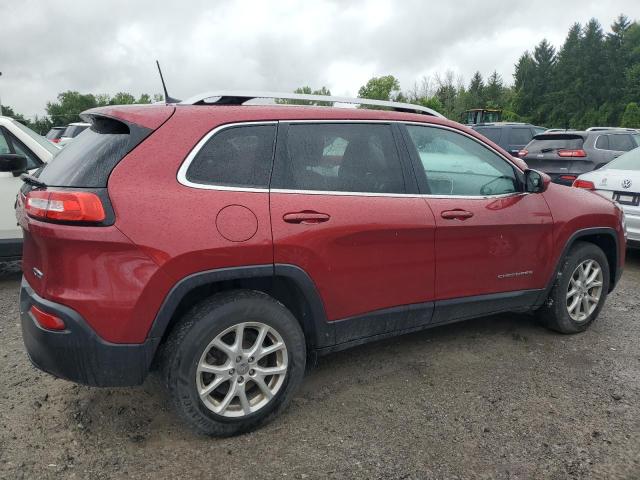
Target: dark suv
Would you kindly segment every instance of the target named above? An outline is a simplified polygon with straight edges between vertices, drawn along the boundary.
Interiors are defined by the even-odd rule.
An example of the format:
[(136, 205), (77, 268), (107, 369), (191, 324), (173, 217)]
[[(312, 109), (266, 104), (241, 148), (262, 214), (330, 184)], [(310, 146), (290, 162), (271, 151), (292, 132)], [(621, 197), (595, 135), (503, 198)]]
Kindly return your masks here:
[(501, 147), (513, 156), (518, 156), (520, 151), (529, 143), (534, 136), (544, 132), (546, 128), (524, 123), (504, 122), (497, 122), (495, 123), (485, 123), (472, 126), (473, 129), (486, 137)]
[[(27, 176), (18, 200), (17, 217), (24, 230), (23, 278), (20, 303), (24, 342), (33, 364), (53, 375), (89, 385), (118, 386), (141, 384), (153, 364), (160, 367), (177, 411), (190, 424), (206, 434), (229, 435), (255, 428), (282, 411), (302, 380), (308, 358), (382, 338), (503, 311), (537, 311), (550, 328), (566, 333), (582, 332), (593, 322), (623, 271), (625, 240), (621, 210), (612, 202), (585, 190), (561, 188), (470, 129), (416, 105), (352, 99), (396, 111), (272, 105), (247, 106), (244, 101), (268, 94), (228, 94), (207, 94), (179, 104), (98, 108), (82, 115), (92, 125), (33, 177)], [(344, 102), (350, 99), (281, 94), (281, 98)]]
[(605, 130), (571, 131), (547, 133), (536, 135), (528, 145), (518, 155), (531, 167), (547, 173), (551, 178), (553, 182), (570, 186), (579, 175), (602, 167), (625, 152), (640, 146), (640, 134), (632, 131), (622, 131), (617, 129)]

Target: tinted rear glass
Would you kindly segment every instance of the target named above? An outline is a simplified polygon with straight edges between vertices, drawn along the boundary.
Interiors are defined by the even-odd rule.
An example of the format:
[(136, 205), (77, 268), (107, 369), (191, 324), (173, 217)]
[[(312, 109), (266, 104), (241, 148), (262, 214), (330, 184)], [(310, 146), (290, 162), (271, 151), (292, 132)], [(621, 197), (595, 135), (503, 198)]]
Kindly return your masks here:
[(56, 139), (61, 137), (64, 132), (64, 129), (52, 129), (46, 134), (46, 138), (50, 140)]
[(512, 128), (511, 131), (509, 142), (510, 145), (526, 145), (532, 138), (532, 131), (528, 128)]
[(610, 169), (629, 170), (640, 171), (640, 148), (637, 148), (624, 154), (617, 158), (607, 164), (603, 169)]
[(73, 138), (77, 136), (83, 131), (88, 128), (87, 126), (77, 125), (69, 125), (64, 132), (63, 136), (66, 137)]
[(475, 130), (495, 143), (499, 143), (501, 135), (501, 129), (496, 127), (476, 127)]
[(77, 138), (58, 153), (40, 172), (38, 176), (43, 182), (50, 186), (89, 187), (106, 187), (108, 177), (112, 169), (126, 154), (131, 149), (129, 129), (125, 124), (116, 121), (106, 120), (83, 132)]
[(565, 134), (563, 135), (538, 135), (527, 145), (526, 149), (530, 152), (553, 151), (560, 149), (581, 149), (583, 145), (584, 141), (583, 137), (576, 135)]

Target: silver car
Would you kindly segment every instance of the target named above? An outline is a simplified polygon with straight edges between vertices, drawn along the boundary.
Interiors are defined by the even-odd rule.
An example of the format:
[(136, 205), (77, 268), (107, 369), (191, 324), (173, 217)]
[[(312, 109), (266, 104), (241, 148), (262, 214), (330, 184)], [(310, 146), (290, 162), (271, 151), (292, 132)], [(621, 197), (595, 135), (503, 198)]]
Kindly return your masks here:
[(622, 208), (625, 214), (628, 246), (640, 249), (640, 148), (636, 148), (616, 158), (600, 169), (580, 175), (575, 182), (574, 186), (592, 190), (601, 195), (618, 203)]

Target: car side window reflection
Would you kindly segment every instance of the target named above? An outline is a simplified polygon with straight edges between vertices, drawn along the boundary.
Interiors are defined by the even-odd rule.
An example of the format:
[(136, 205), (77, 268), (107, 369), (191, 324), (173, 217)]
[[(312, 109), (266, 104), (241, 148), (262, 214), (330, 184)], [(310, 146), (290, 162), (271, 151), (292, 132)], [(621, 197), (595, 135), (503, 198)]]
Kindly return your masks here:
[(514, 193), (518, 191), (518, 182), (514, 169), (510, 164), (493, 152), (479, 143), (461, 134), (440, 128), (412, 125), (407, 125), (407, 130), (420, 159), (426, 175), (429, 193), (439, 195), (466, 196), (482, 196)]

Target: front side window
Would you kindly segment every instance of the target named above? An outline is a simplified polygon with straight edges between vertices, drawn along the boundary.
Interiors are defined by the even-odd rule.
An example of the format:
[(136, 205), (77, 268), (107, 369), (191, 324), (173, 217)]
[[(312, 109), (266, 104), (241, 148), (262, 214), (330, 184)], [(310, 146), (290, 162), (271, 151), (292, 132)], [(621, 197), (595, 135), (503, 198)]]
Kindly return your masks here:
[(519, 184), (513, 167), (505, 160), (478, 142), (464, 135), (440, 128), (412, 125), (406, 125), (409, 135), (424, 169), (430, 195), (481, 196), (507, 194), (519, 191)]
[(268, 188), (271, 169), (276, 130), (276, 124), (266, 125), (249, 125), (230, 127), (216, 133), (207, 141), (197, 153), (190, 164), (186, 173), (186, 179), (190, 182), (202, 184), (221, 186), (259, 188)]
[(405, 184), (401, 165), (390, 126), (382, 124), (308, 124), (293, 124), (289, 126), (284, 149), (279, 155), (277, 166), (274, 172), (272, 188), (300, 190), (349, 192), (362, 193), (405, 193)]

